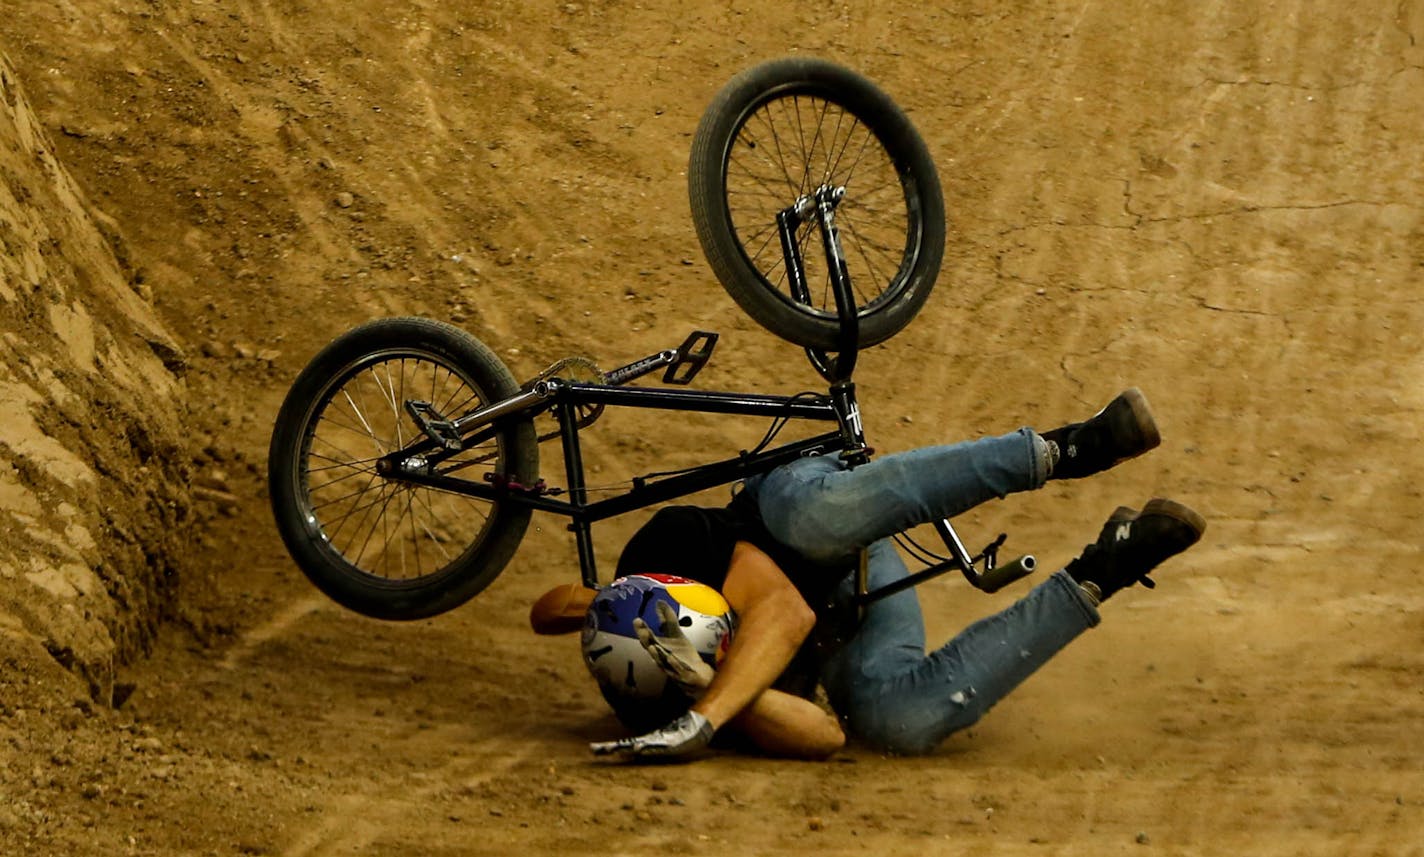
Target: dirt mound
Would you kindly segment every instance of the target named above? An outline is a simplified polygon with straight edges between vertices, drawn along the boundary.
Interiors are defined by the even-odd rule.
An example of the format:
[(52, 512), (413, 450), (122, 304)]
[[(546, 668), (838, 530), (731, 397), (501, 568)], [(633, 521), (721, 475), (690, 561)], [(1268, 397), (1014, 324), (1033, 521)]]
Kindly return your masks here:
[[(10, 63), (0, 56), (0, 305), (4, 345), (0, 358), (0, 405), (6, 423), (0, 441), (0, 486), (5, 518), (0, 543), (0, 629), (7, 648), (39, 645), (78, 677), (98, 704), (110, 704), (116, 665), (149, 648), (159, 620), (174, 603), (171, 579), (180, 562), (188, 499), (182, 427), (186, 404), (174, 370), (182, 370), (183, 355), (119, 260), (30, 108)], [(0, 679), (7, 703), (33, 698), (25, 670), (5, 670)]]
[[(127, 243), (127, 264), (186, 357), (191, 447), (149, 468), (191, 466), (195, 483), (182, 599), (187, 621), (123, 676), (138, 688), (121, 710), (5, 708), (0, 843), (19, 853), (470, 853), (640, 851), (930, 854), (947, 847), (1004, 853), (1415, 854), (1424, 838), (1424, 757), (1411, 739), (1423, 715), (1418, 531), (1424, 512), (1418, 426), (1424, 411), (1424, 217), (1424, 17), (1410, 4), (1049, 4), (445, 3), (97, 2), (61, 4), (16, 0), (0, 19), (0, 37), (62, 164)], [(335, 609), (298, 576), (271, 531), (261, 476), (270, 424), (290, 378), (330, 336), (372, 316), (415, 313), (455, 320), (489, 343), (521, 378), (574, 351), (611, 365), (674, 345), (694, 326), (723, 333), (700, 387), (790, 392), (819, 385), (800, 355), (738, 314), (704, 269), (688, 218), (683, 173), (691, 133), (708, 98), (736, 69), (793, 50), (840, 60), (873, 78), (908, 110), (939, 165), (952, 224), (940, 284), (914, 325), (862, 359), (856, 376), (872, 442), (883, 450), (1081, 417), (1128, 383), (1145, 388), (1164, 427), (1163, 448), (1106, 476), (987, 506), (963, 517), (962, 532), (977, 543), (1002, 531), (1049, 568), (1067, 561), (1117, 504), (1169, 494), (1208, 514), (1208, 538), (1145, 591), (1115, 599), (1103, 624), (935, 757), (893, 761), (853, 747), (828, 766), (723, 757), (665, 771), (594, 764), (583, 744), (615, 730), (566, 640), (531, 639), (522, 622), (531, 597), (574, 574), (574, 549), (559, 520), (538, 520), (507, 573), (468, 607), (427, 622), (384, 626)], [(754, 443), (763, 427), (711, 421), (641, 421), (612, 414), (590, 433), (588, 465), (606, 483)], [(921, 588), (931, 638), (940, 638), (1006, 602), (947, 582)], [(637, 516), (598, 526), (603, 568)], [(43, 384), (31, 412), (62, 413)], [(68, 354), (70, 345), (44, 332), (44, 354)]]

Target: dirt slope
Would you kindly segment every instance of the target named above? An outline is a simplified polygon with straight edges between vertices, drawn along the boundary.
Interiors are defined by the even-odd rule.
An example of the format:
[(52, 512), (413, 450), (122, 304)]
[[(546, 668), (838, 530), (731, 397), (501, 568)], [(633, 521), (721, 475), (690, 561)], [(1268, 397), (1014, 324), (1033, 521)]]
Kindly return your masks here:
[(0, 515), (0, 699), (11, 705), (32, 704), (62, 687), (106, 705), (112, 703), (115, 666), (146, 652), (161, 618), (172, 615), (174, 567), (187, 561), (184, 522), (189, 504), (183, 438), (182, 353), (124, 269), (124, 247), (105, 236), (76, 183), (55, 158), (53, 144), (35, 116), (14, 71), (0, 53), (0, 339)]
[[(1424, 168), (1424, 12), (1417, 4), (1225, 3), (861, 4), (408, 2), (361, 7), (328, 1), (14, 3), (0, 19), (0, 39), (72, 174), (123, 233), (161, 314), (188, 354), (195, 474), (208, 480), (182, 593), (192, 628), (169, 628), (153, 658), (132, 667), (136, 693), (119, 711), (0, 709), (11, 740), (0, 751), (0, 842), (6, 854), (382, 854), (631, 853), (666, 847), (693, 853), (922, 853), (1417, 854), (1424, 850), (1424, 665), (1418, 561), (1424, 243), (1418, 193)], [(695, 325), (725, 336), (700, 386), (792, 392), (816, 384), (798, 353), (743, 320), (704, 269), (686, 213), (683, 169), (691, 131), (710, 94), (739, 67), (793, 50), (839, 59), (876, 79), (909, 110), (937, 158), (953, 222), (940, 287), (908, 331), (863, 358), (857, 378), (872, 439), (881, 450), (1080, 417), (1128, 383), (1146, 388), (1166, 429), (1163, 449), (1112, 474), (987, 506), (961, 521), (971, 541), (1003, 531), (1050, 567), (1068, 561), (1114, 505), (1169, 493), (1209, 515), (1209, 536), (1151, 592), (1134, 591), (1109, 604), (1107, 621), (967, 733), (930, 758), (892, 761), (856, 747), (824, 766), (730, 757), (653, 770), (595, 764), (583, 743), (613, 730), (568, 641), (532, 638), (522, 624), (530, 597), (573, 576), (574, 551), (559, 521), (541, 520), (506, 575), (466, 609), (416, 625), (383, 625), (343, 612), (315, 594), (285, 558), (268, 523), (261, 474), (270, 424), (288, 380), (331, 335), (377, 314), (424, 313), (460, 321), (525, 376), (576, 350), (609, 366), (676, 343)], [(760, 427), (605, 420), (589, 462), (609, 482), (741, 444)], [(922, 590), (932, 636), (943, 636), (1003, 603), (948, 580)], [(605, 568), (636, 518), (598, 528)]]

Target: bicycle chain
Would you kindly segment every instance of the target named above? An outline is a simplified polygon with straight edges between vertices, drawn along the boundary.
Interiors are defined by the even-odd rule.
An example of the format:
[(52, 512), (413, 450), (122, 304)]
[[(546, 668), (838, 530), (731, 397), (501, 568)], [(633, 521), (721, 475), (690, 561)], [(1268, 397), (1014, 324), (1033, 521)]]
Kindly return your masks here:
[[(605, 383), (605, 376), (596, 364), (589, 358), (582, 356), (572, 356), (559, 359), (523, 385), (523, 389), (528, 390), (538, 383), (554, 377), (569, 381), (600, 384)], [(592, 425), (601, 415), (604, 409), (602, 404), (576, 406), (577, 419), (574, 427), (581, 429)], [(559, 436), (558, 428), (537, 437), (540, 442)]]

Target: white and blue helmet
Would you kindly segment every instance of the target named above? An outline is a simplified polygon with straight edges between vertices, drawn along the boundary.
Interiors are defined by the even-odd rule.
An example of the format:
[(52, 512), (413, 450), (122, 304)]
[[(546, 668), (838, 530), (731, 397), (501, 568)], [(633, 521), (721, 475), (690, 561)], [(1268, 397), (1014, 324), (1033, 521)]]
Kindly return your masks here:
[(639, 617), (657, 634), (663, 625), (655, 607), (660, 602), (668, 603), (676, 613), (682, 633), (692, 642), (705, 662), (716, 667), (730, 643), (735, 622), (733, 611), (718, 590), (689, 579), (664, 574), (636, 574), (619, 578), (600, 590), (588, 610), (581, 638), (584, 661), (611, 707), (623, 723), (634, 730), (657, 728), (685, 712), (692, 702), (665, 674), (639, 642), (632, 621)]

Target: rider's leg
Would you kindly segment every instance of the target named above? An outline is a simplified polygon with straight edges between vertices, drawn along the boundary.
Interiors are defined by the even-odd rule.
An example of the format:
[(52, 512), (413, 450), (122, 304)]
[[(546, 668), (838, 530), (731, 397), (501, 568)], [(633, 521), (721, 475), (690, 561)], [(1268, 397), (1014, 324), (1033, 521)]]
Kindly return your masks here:
[(838, 459), (828, 456), (802, 459), (747, 482), (771, 535), (816, 562), (842, 561), (865, 545), (920, 524), (957, 515), (991, 498), (1040, 487), (1048, 476), (1047, 445), (1031, 430), (1023, 429), (1008, 435), (948, 445), (932, 446), (881, 457), (849, 470)]
[(923, 448), (886, 456), (848, 470), (835, 457), (805, 458), (748, 481), (769, 532), (814, 561), (840, 561), (872, 542), (923, 523), (954, 516), (986, 500), (1040, 487), (1049, 478), (1078, 478), (1096, 473), (1150, 450), (1160, 443), (1160, 436), (1144, 395), (1130, 388), (1089, 419), (1040, 434), (1026, 428), (1001, 437)]
[[(1096, 601), (1136, 582), (1151, 583), (1147, 575), (1161, 563), (1199, 541), (1206, 521), (1191, 509), (1168, 500), (1153, 499), (1139, 512), (1124, 508), (1114, 512), (1093, 542), (1065, 570), (1055, 573), (1007, 609), (971, 625), (933, 653), (923, 655), (924, 627), (913, 588), (872, 603), (850, 641), (824, 661), (821, 677), (834, 707), (847, 720), (852, 733), (885, 749), (903, 753), (927, 753), (953, 732), (971, 725), (1073, 639), (1099, 622)], [(869, 586), (872, 590), (906, 576), (907, 570), (887, 539), (870, 546)], [(836, 596), (848, 600), (854, 596), (854, 581), (843, 581)]]
[[(923, 625), (914, 589), (908, 589), (869, 605), (863, 622), (851, 640), (823, 664), (822, 679), (834, 709), (845, 719), (852, 734), (881, 748), (907, 754), (930, 752), (952, 733), (969, 726), (1078, 635), (1099, 622), (1097, 610), (1072, 579), (1061, 571), (1046, 580), (1005, 610), (974, 623), (936, 651), (925, 655)], [(873, 589), (908, 573), (889, 541), (872, 544), (870, 584)], [(848, 598), (853, 584), (847, 583), (841, 595)]]

